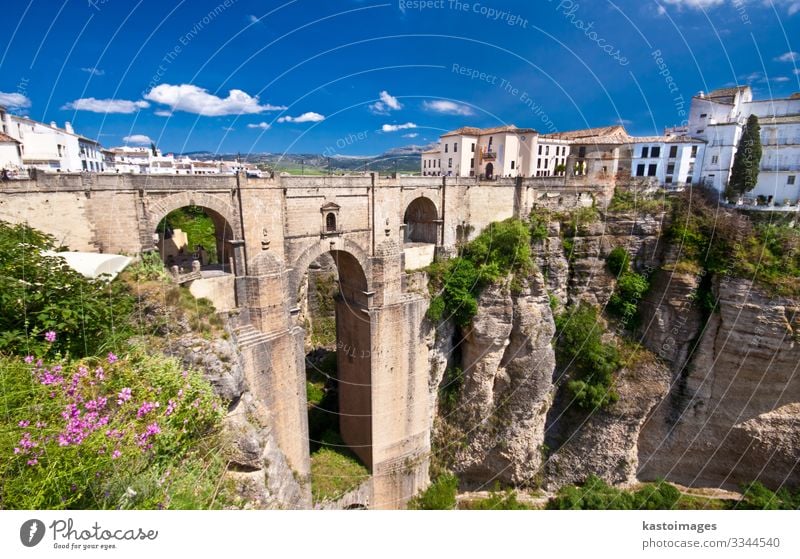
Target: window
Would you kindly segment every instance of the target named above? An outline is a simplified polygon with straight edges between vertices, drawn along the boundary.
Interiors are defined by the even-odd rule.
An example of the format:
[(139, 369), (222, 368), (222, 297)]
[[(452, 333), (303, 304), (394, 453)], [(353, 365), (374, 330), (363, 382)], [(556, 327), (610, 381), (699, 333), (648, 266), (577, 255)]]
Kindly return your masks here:
[(648, 158), (649, 156), (649, 148), (647, 147), (642, 147), (641, 154), (641, 158)]
[(336, 217), (334, 213), (328, 213), (326, 217), (326, 232), (336, 232)]
[(639, 164), (637, 167), (636, 176), (640, 177), (645, 176), (645, 167), (647, 167), (643, 164)]
[(473, 152), (474, 154), (475, 148), (475, 144), (474, 141), (471, 145), (471, 152)]
[(539, 145), (538, 150), (538, 155), (542, 155), (543, 151), (543, 146), (541, 145)]
[(693, 158), (697, 156), (698, 148), (697, 146), (692, 146), (691, 157), (693, 157)]
[(718, 164), (719, 157), (717, 155), (713, 155), (711, 159), (711, 165)]
[(513, 171), (515, 168), (515, 161), (511, 161), (511, 163), (510, 167)]
[(648, 168), (648, 176), (651, 177), (655, 177), (657, 174), (657, 164), (650, 164)]
[(549, 161), (546, 157), (544, 160), (544, 168), (547, 169), (548, 167), (548, 163)]
[(550, 150), (550, 146), (545, 146), (545, 155), (548, 156), (549, 156)]
[(87, 162), (84, 160), (82, 160), (82, 166), (84, 171), (88, 170), (87, 169)]
[(704, 133), (704, 129), (699, 129), (695, 132), (698, 134), (700, 134)]
[(674, 174), (675, 166), (674, 162), (667, 165), (667, 174), (670, 175)]
[(700, 115), (700, 118), (705, 118), (707, 117), (707, 113), (704, 113)]
[(655, 146), (651, 148), (651, 158), (656, 158), (660, 157), (660, 147), (656, 146)]
[(452, 158), (448, 158), (448, 168), (452, 168), (452, 163), (453, 159)]
[(542, 166), (542, 162), (541, 158), (538, 158), (537, 161), (537, 168), (541, 168)]
[(445, 147), (444, 152), (447, 153), (448, 153), (449, 145), (447, 144), (445, 144), (444, 149)]
[(581, 146), (580, 148), (579, 146), (579, 152), (578, 157), (580, 158), (584, 158), (586, 155), (586, 148), (585, 146)]
[(791, 175), (787, 177), (787, 185), (793, 185), (795, 184), (796, 176), (797, 175)]
[(673, 180), (673, 177), (671, 176), (667, 176), (665, 179), (665, 183), (668, 184), (672, 184)]
[(602, 169), (602, 174), (605, 175), (606, 175), (608, 171), (607, 170), (607, 166), (603, 166)]
[(677, 156), (678, 147), (676, 146), (671, 146), (670, 149), (669, 154), (669, 158), (676, 158)]
[(471, 158), (470, 163), (470, 168), (474, 168), (474, 160), (475, 162), (474, 158)]
[(456, 143), (454, 143), (454, 148), (453, 152), (456, 153), (458, 150), (458, 144)]

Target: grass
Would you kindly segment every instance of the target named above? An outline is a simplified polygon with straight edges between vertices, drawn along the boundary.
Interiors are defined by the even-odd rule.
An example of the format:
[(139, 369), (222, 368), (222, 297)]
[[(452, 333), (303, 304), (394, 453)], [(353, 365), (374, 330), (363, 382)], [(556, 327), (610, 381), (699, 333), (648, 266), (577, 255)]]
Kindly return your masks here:
[(636, 193), (626, 189), (617, 188), (608, 207), (608, 212), (636, 212), (639, 214), (658, 214), (670, 210), (670, 201), (664, 196), (650, 196)]
[(356, 488), (369, 478), (369, 471), (350, 450), (346, 448), (338, 433), (334, 431), (328, 431), (323, 438), (320, 448), (311, 454), (311, 486), (312, 498), (315, 503), (327, 501), (335, 501)]

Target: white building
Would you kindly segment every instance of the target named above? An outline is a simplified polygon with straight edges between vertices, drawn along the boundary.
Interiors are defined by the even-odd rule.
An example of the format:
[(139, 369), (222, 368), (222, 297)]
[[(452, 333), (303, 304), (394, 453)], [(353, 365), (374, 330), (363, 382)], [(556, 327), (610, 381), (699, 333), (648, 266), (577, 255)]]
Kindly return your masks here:
[(542, 138), (535, 129), (520, 128), (510, 125), (483, 129), (472, 127), (463, 127), (441, 136), (438, 150), (429, 150), (422, 154), (421, 170), (423, 175), (468, 176), (476, 176), (486, 179), (492, 179), (498, 177), (514, 177), (551, 176), (562, 170), (558, 165), (565, 165), (569, 150), (569, 142), (558, 138)]
[(701, 173), (701, 166), (705, 150), (705, 142), (701, 140), (682, 136), (632, 137), (631, 175), (636, 178), (650, 178), (666, 188), (677, 188), (696, 183), (700, 181)]
[(796, 203), (800, 197), (800, 100), (800, 94), (794, 94), (788, 98), (758, 101), (752, 99), (752, 91), (749, 86), (715, 90), (707, 94), (702, 92), (693, 98), (688, 125), (688, 135), (705, 140), (707, 144), (702, 165), (701, 180), (723, 193), (730, 178), (731, 169), (744, 126), (750, 114), (759, 117), (763, 153), (757, 186), (747, 197), (761, 197), (770, 204)]
[(105, 166), (100, 143), (75, 133), (69, 121), (61, 130), (53, 121), (48, 125), (22, 116), (12, 115), (3, 110), (0, 114), (3, 120), (3, 129), (6, 134), (20, 143), (21, 162), (23, 167), (40, 169), (45, 171), (74, 172), (86, 171), (93, 172), (102, 172)]

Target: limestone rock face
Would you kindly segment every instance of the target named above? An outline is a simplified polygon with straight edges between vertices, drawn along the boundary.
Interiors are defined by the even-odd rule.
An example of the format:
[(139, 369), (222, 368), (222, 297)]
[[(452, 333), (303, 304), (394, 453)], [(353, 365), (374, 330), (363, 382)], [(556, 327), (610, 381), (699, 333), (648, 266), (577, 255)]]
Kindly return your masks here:
[(560, 305), (566, 304), (568, 295), (567, 291), (569, 280), (569, 267), (560, 235), (560, 222), (554, 221), (549, 224), (548, 236), (542, 240), (534, 243), (532, 253), (534, 262), (542, 272), (545, 285), (550, 294), (556, 297)]
[(456, 452), (456, 469), (464, 479), (479, 482), (496, 479), (516, 484), (530, 483), (538, 470), (544, 433), (545, 413), (548, 405), (555, 359), (553, 348), (550, 344), (555, 328), (548, 298), (541, 277), (534, 276), (523, 282), (522, 293), (515, 295), (509, 293), (507, 285), (488, 287), (479, 298), (479, 311), (462, 345), (464, 370), (464, 383), (455, 416), (457, 421), (468, 429), (466, 447)]
[(619, 401), (607, 409), (599, 410), (589, 414), (576, 409), (563, 402), (555, 404), (548, 419), (548, 444), (556, 451), (547, 459), (545, 482), (547, 486), (555, 489), (563, 485), (581, 483), (590, 475), (596, 475), (613, 484), (635, 482), (638, 463), (638, 434), (651, 411), (669, 392), (671, 375), (668, 367), (654, 359), (648, 350), (639, 350), (639, 354), (627, 356), (632, 362), (618, 373), (615, 387), (619, 395)]
[(735, 278), (714, 286), (719, 298), (718, 311), (711, 314), (693, 358), (674, 380), (672, 392), (657, 408), (639, 437), (640, 478), (651, 479), (659, 476), (688, 485), (732, 486), (758, 479), (772, 487), (800, 483), (800, 446), (796, 445), (800, 430), (798, 407), (800, 400), (800, 377), (797, 373), (800, 354), (797, 304), (779, 297), (772, 298), (748, 281)]
[(234, 405), (241, 396), (245, 389), (244, 371), (239, 359), (235, 345), (231, 340), (221, 338), (210, 341), (198, 335), (190, 333), (177, 338), (165, 348), (164, 353), (177, 358), (182, 362), (183, 366), (201, 372), (212, 385), (217, 395), (221, 397), (227, 405)]

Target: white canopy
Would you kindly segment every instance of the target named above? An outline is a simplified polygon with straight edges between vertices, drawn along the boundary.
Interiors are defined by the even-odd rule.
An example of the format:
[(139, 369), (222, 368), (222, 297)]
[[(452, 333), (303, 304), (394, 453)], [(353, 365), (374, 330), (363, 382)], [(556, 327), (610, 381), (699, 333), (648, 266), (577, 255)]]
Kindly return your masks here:
[(134, 260), (129, 257), (121, 255), (81, 252), (61, 252), (47, 251), (42, 254), (49, 256), (55, 256), (63, 258), (68, 266), (88, 278), (96, 278), (102, 274), (109, 274), (112, 280)]

